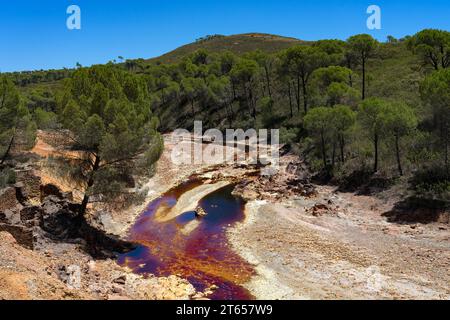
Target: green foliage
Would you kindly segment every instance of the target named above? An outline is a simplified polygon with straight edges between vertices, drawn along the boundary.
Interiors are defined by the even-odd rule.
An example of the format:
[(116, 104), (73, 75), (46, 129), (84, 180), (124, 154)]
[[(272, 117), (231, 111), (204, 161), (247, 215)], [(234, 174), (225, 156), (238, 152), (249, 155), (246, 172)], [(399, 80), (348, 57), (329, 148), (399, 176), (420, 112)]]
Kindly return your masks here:
[(362, 99), (364, 100), (366, 96), (366, 64), (368, 60), (374, 55), (374, 53), (378, 46), (378, 42), (371, 36), (367, 34), (359, 34), (361, 35), (356, 35), (349, 38), (347, 42), (350, 50), (351, 54), (362, 67)]
[(358, 119), (362, 127), (367, 134), (371, 138), (375, 138), (375, 136), (379, 136), (383, 135), (384, 115), (388, 108), (386, 102), (379, 98), (371, 98), (364, 101), (360, 104), (358, 115)]
[(327, 166), (327, 143), (329, 139), (330, 132), (328, 130), (332, 122), (333, 115), (333, 111), (331, 108), (323, 107), (318, 107), (310, 110), (306, 115), (304, 119), (304, 123), (306, 130), (314, 136), (316, 136), (316, 141), (317, 145), (320, 145), (320, 149), (324, 168), (328, 167)]
[(36, 126), (32, 119), (30, 114), (22, 102), (18, 91), (10, 79), (2, 76), (0, 79), (0, 164), (3, 164), (13, 150), (17, 152), (26, 149), (32, 148), (35, 141)]
[(417, 126), (418, 122), (416, 116), (414, 112), (407, 104), (400, 102), (396, 102), (394, 103), (390, 103), (384, 115), (383, 124), (386, 131), (393, 137), (399, 173), (401, 175), (403, 175), (403, 170), (400, 151), (400, 140), (404, 137), (410, 134)]
[[(69, 159), (70, 164), (76, 167), (72, 171), (72, 178), (77, 179), (86, 190), (83, 206), (83, 214), (90, 196), (96, 196), (105, 200), (119, 195), (125, 191), (133, 177), (133, 173), (151, 172), (153, 164), (160, 156), (162, 149), (161, 138), (157, 132), (158, 121), (153, 115), (150, 108), (150, 101), (144, 78), (129, 74), (113, 66), (97, 66), (87, 69), (80, 69), (65, 83), (63, 103), (59, 109), (63, 111), (61, 115), (62, 123), (71, 133), (69, 140), (73, 142), (73, 146), (83, 153), (78, 159)], [(143, 169), (140, 165), (147, 166)]]
[(417, 120), (416, 116), (413, 111), (409, 106), (404, 103), (400, 102), (394, 102), (389, 104), (383, 117), (383, 123), (385, 130), (395, 136), (402, 137), (409, 134), (413, 130), (417, 127)]
[(56, 129), (60, 126), (59, 125), (56, 113), (50, 111), (46, 111), (39, 107), (34, 111), (33, 116), (34, 120), (38, 128), (43, 130), (48, 129)]
[(6, 168), (1, 170), (0, 171), (0, 189), (4, 188), (9, 185), (16, 183), (16, 175), (14, 170), (10, 168)]
[[(202, 120), (205, 128), (280, 128), (282, 142), (300, 146), (315, 169), (326, 168), (328, 173), (350, 175), (354, 172), (374, 172), (366, 168), (373, 165), (380, 174), (392, 175), (396, 171), (409, 174), (425, 166), (449, 170), (450, 110), (450, 75), (448, 71), (448, 31), (425, 30), (412, 37), (397, 40), (390, 37), (386, 43), (379, 43), (369, 35), (355, 35), (346, 41), (330, 40), (308, 42), (262, 34), (210, 37), (203, 41), (182, 47), (155, 60), (128, 60), (120, 64), (66, 71), (66, 76), (72, 75), (71, 80), (48, 83), (46, 72), (38, 73), (32, 82), (33, 73), (8, 75), (14, 82), (27, 85), (21, 90), (23, 105), (27, 107), (40, 128), (52, 128), (57, 125), (52, 112), (56, 113), (63, 127), (71, 130), (75, 141), (73, 148), (96, 154), (104, 153), (100, 159), (115, 158), (118, 153), (133, 154), (142, 139), (141, 129), (147, 126), (169, 132), (179, 127), (191, 129), (195, 120)], [(105, 193), (119, 193), (141, 166), (148, 172), (161, 148), (161, 140), (156, 136), (147, 145), (147, 150), (134, 160), (140, 163), (133, 170), (124, 168), (135, 166), (128, 162), (121, 168), (99, 168), (98, 181), (105, 181), (111, 176), (110, 192), (106, 192), (102, 183), (90, 188), (89, 194), (95, 195), (94, 188)], [(85, 184), (89, 177), (89, 166), (78, 166), (78, 172)], [(93, 163), (92, 155), (82, 161)], [(7, 144), (10, 130), (1, 144)], [(422, 59), (422, 64), (418, 62), (417, 55)], [(40, 85), (31, 85), (35, 80)]]
[(280, 130), (279, 135), (280, 133), (280, 143), (284, 144), (293, 145), (298, 141), (299, 131), (299, 129), (297, 128), (291, 128), (281, 127)]
[(300, 90), (302, 91), (303, 97), (303, 108), (305, 113), (307, 113), (309, 104), (309, 96), (308, 87), (311, 76), (313, 72), (321, 67), (325, 67), (330, 61), (329, 57), (326, 52), (317, 46), (305, 47), (307, 46), (296, 46), (286, 50), (285, 52), (281, 53), (280, 58), (282, 62), (281, 68), (289, 73), (291, 78), (296, 82), (297, 109), (300, 110)]
[(448, 169), (449, 163), (450, 121), (450, 69), (446, 68), (435, 72), (428, 76), (423, 82), (421, 88), (422, 99), (427, 103), (428, 109), (428, 114), (432, 122), (432, 130), (438, 138), (439, 142), (439, 148), (443, 156), (445, 165)]
[(349, 81), (353, 73), (350, 69), (339, 66), (328, 66), (330, 67), (320, 68), (315, 71), (312, 76), (312, 80), (310, 85), (313, 98), (312, 98), (316, 105), (326, 105), (333, 106), (339, 104), (346, 104), (356, 106), (358, 102), (357, 91), (351, 87), (350, 88)]
[(412, 181), (416, 195), (420, 196), (420, 197), (438, 200), (450, 201), (450, 175), (449, 171), (445, 168), (438, 166), (431, 166), (433, 167), (420, 170), (415, 174)]
[(448, 68), (450, 65), (450, 32), (442, 30), (430, 29), (425, 29), (415, 35), (408, 40), (408, 47), (415, 53), (419, 55), (424, 65), (428, 65), (437, 70), (444, 68)]

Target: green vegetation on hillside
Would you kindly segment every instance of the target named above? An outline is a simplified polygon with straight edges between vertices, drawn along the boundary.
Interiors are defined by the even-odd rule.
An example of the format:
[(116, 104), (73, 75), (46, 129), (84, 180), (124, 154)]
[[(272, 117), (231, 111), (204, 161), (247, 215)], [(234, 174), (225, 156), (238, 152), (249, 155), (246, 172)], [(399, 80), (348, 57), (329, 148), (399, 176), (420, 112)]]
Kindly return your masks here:
[[(93, 153), (91, 170), (84, 172), (86, 187), (93, 190), (95, 183), (85, 177), (91, 175), (97, 158), (106, 159), (122, 153), (126, 157), (146, 146), (145, 133), (140, 130), (150, 124), (152, 135), (156, 127), (154, 116), (159, 117), (160, 129), (166, 132), (179, 128), (191, 129), (195, 120), (202, 120), (205, 128), (280, 128), (282, 141), (304, 156), (312, 170), (338, 182), (355, 181), (355, 175), (366, 177), (375, 174), (389, 180), (404, 176), (412, 177), (412, 188), (420, 194), (449, 200), (450, 183), (449, 166), (450, 101), (449, 95), (450, 32), (437, 30), (424, 30), (414, 36), (399, 40), (390, 37), (386, 43), (380, 43), (368, 35), (355, 35), (346, 41), (328, 40), (307, 43), (294, 39), (261, 34), (251, 34), (225, 37), (220, 35), (208, 36), (156, 59), (124, 60), (101, 67), (84, 68), (80, 66), (52, 82), (48, 82), (48, 76), (43, 76), (41, 82), (23, 81), (20, 74), (8, 74), (20, 88), (25, 105), (39, 128), (67, 128), (78, 138), (77, 148)], [(105, 140), (108, 146), (116, 145), (118, 149), (106, 151)], [(106, 172), (106, 176), (119, 177), (118, 172)], [(66, 75), (70, 80), (61, 81)]]

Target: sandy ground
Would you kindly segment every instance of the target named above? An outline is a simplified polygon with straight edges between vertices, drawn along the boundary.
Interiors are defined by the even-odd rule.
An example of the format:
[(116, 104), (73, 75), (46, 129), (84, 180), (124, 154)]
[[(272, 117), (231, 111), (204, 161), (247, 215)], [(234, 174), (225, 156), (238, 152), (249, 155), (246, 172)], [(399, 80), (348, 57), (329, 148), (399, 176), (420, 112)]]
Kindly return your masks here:
[[(259, 299), (450, 299), (450, 231), (448, 225), (400, 225), (388, 223), (381, 214), (387, 211), (392, 204), (371, 197), (337, 193), (330, 187), (319, 187), (319, 195), (311, 199), (292, 199), (288, 202), (272, 204), (255, 200), (247, 204), (245, 221), (228, 231), (233, 249), (254, 265), (258, 274), (245, 286)], [(326, 203), (331, 200), (337, 212), (332, 215), (313, 216), (308, 209), (318, 203)]]
[(115, 260), (94, 260), (82, 251), (76, 243), (48, 243), (45, 250), (32, 251), (21, 247), (9, 233), (0, 232), (0, 300), (139, 300), (173, 300), (180, 299), (185, 300), (190, 298), (197, 293), (192, 285), (176, 276), (143, 278), (134, 274), (129, 269), (118, 266)]

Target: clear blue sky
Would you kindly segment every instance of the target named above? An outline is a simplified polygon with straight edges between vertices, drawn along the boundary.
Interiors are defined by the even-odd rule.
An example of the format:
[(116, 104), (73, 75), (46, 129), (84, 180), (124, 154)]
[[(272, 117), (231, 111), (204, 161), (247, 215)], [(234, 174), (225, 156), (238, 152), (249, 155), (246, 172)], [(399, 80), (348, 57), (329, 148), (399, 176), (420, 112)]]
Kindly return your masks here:
[[(2, 42), (0, 53), (0, 72), (11, 71), (72, 67), (78, 62), (84, 65), (107, 62), (120, 55), (126, 58), (147, 58), (157, 56), (208, 34), (233, 34), (251, 32), (262, 32), (290, 36), (306, 40), (333, 38), (345, 39), (351, 35), (359, 33), (369, 33), (383, 41), (388, 34), (399, 38), (426, 28), (437, 28), (450, 30), (450, 4), (449, 0), (313, 0), (113, 0), (16, 0), (0, 2), (0, 38)], [(66, 8), (73, 3), (80, 6), (82, 13), (82, 30), (69, 31), (66, 27)], [(366, 28), (366, 9), (372, 3), (382, 8), (382, 30), (371, 31)]]

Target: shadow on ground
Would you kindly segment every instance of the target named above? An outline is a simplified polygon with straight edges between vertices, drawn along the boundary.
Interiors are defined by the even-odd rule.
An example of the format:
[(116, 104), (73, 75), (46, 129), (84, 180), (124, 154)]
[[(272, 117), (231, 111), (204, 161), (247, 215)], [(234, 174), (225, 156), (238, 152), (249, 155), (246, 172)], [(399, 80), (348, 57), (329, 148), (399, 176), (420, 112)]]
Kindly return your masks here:
[(423, 199), (415, 197), (410, 197), (397, 203), (392, 210), (389, 211), (382, 214), (382, 216), (386, 217), (388, 222), (402, 224), (410, 224), (419, 223), (423, 224), (438, 223), (450, 223), (450, 208), (448, 203), (442, 201)]

